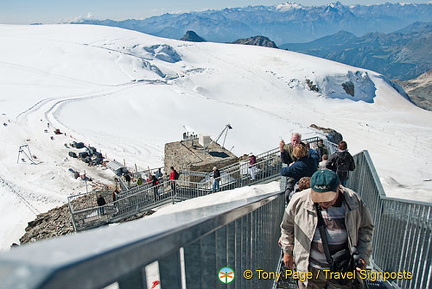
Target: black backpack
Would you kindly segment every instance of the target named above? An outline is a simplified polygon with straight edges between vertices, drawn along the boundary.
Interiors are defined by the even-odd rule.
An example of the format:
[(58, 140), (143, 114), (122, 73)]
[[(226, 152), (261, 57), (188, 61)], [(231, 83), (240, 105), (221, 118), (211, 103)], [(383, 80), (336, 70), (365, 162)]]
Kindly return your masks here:
[(336, 159), (336, 166), (335, 164), (336, 170), (336, 174), (337, 174), (341, 181), (347, 180), (350, 166), (350, 159), (348, 154), (346, 153), (342, 153), (344, 154), (338, 154), (337, 158)]
[(174, 178), (176, 181), (179, 177), (179, 173), (175, 170), (174, 171)]

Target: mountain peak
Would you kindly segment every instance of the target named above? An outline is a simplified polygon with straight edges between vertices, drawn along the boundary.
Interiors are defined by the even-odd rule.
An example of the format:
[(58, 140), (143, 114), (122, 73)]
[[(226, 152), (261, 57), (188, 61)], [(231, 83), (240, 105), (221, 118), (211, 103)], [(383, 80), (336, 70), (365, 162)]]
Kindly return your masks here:
[(300, 4), (298, 4), (294, 2), (287, 2), (285, 3), (281, 3), (283, 4), (276, 5), (276, 9), (282, 12), (290, 10), (298, 9), (302, 9), (305, 7)]
[(206, 42), (206, 40), (201, 37), (196, 33), (193, 31), (187, 31), (186, 33), (180, 40), (186, 41), (197, 42)]
[(231, 43), (236, 44), (251, 45), (267, 47), (276, 48), (278, 48), (276, 44), (267, 37), (263, 36), (256, 36), (252, 37), (243, 39), (239, 39)]

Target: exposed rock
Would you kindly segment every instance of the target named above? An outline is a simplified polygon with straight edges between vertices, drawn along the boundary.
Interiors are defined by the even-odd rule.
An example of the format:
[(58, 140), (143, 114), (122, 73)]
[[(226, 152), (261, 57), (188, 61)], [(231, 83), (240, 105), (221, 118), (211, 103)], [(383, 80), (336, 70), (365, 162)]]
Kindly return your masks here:
[[(74, 233), (74, 229), (71, 220), (71, 216), (68, 204), (63, 205), (52, 209), (47, 212), (38, 215), (35, 220), (28, 222), (28, 226), (25, 230), (26, 232), (20, 239), (20, 243), (22, 244), (39, 241), (39, 240), (48, 239), (55, 237)], [(88, 194), (76, 199), (71, 203), (79, 210), (79, 203), (82, 207), (85, 203), (88, 206), (95, 202), (95, 194)], [(141, 218), (153, 214), (153, 210), (150, 211), (139, 213), (120, 222), (125, 222)], [(104, 197), (107, 203), (111, 202), (111, 194), (109, 190), (108, 192), (101, 193)]]
[(432, 71), (428, 71), (417, 78), (406, 81), (402, 81), (398, 82), (403, 88), (413, 102), (418, 106), (422, 108), (427, 110), (432, 111)]
[(201, 37), (193, 31), (187, 31), (186, 33), (180, 40), (186, 41), (197, 42), (206, 42), (206, 40)]
[(25, 230), (26, 232), (20, 239), (21, 244), (38, 241), (39, 240), (52, 238), (58, 236), (69, 234), (74, 232), (74, 229), (70, 219), (70, 212), (67, 204), (53, 209), (45, 213), (39, 214), (36, 219), (28, 223), (28, 226)]
[(355, 92), (354, 88), (354, 84), (350, 81), (346, 81), (348, 82), (342, 83), (342, 86), (346, 93), (352, 96), (354, 96), (354, 92)]
[(326, 136), (327, 140), (336, 144), (343, 140), (343, 136), (338, 132), (335, 130), (330, 128), (326, 128), (320, 127), (314, 124), (311, 124), (310, 127), (314, 128), (323, 132)]
[(276, 44), (268, 38), (264, 36), (256, 36), (252, 37), (244, 39), (239, 39), (231, 43), (236, 44), (252, 45), (259, 46), (275, 48), (278, 48)]
[(311, 79), (306, 79), (305, 81), (311, 91), (314, 91), (319, 92), (319, 87), (318, 89), (317, 85), (314, 84), (313, 81), (309, 80)]

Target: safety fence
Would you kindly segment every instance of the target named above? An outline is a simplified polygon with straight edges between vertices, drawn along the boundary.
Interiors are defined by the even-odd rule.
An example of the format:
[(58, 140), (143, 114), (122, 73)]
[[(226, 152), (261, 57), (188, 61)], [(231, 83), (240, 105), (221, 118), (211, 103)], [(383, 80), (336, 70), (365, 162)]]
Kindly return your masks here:
[(0, 288), (79, 288), (83, 289), (90, 288), (151, 288), (153, 282), (160, 282), (160, 288), (167, 289), (246, 288), (270, 288), (273, 282), (273, 276), (269, 276), (267, 272), (275, 272), (280, 250), (277, 241), (280, 232), (279, 225), (284, 209), (284, 197), (278, 192), (243, 200), (229, 202), (167, 215), (155, 216), (117, 226), (88, 231), (56, 239), (31, 244), (0, 254)]
[[(277, 242), (284, 206), (284, 196), (277, 191), (268, 195), (165, 215), (148, 217), (138, 221), (123, 224), (26, 245), (0, 254), (0, 288), (103, 288), (108, 285), (117, 286), (109, 288), (150, 288), (152, 281), (160, 281), (162, 289), (177, 288), (271, 288), (275, 279), (265, 273), (274, 272), (279, 263), (280, 251)], [(431, 204), (391, 198), (386, 197), (368, 153), (364, 151), (355, 156), (356, 169), (350, 176), (348, 186), (358, 192), (371, 212), (375, 225), (373, 244), (373, 265), (379, 276), (389, 278), (393, 288), (414, 289), (431, 289), (432, 259), (431, 237), (432, 229)], [(233, 280), (228, 285), (221, 282)], [(176, 187), (180, 196), (181, 186)]]
[[(159, 179), (159, 184), (153, 186), (146, 183), (139, 186), (129, 187), (119, 177), (118, 180), (122, 189), (114, 201), (112, 197), (112, 192), (107, 191), (103, 192), (98, 191), (85, 194), (74, 195), (68, 197), (68, 202), (73, 224), (75, 231), (81, 231), (97, 227), (106, 224), (118, 222), (131, 217), (135, 215), (155, 208), (165, 204), (178, 202), (189, 199), (209, 194), (212, 192), (212, 176), (210, 172), (187, 171), (182, 171), (182, 175), (188, 175), (195, 176), (196, 182), (179, 179), (174, 181), (162, 178)], [(220, 169), (221, 175), (220, 186), (220, 190), (230, 190), (236, 188), (280, 179), (281, 158), (279, 148), (256, 155), (257, 163), (250, 169), (248, 161), (240, 161), (236, 163)], [(324, 139), (324, 143), (331, 153), (336, 150), (336, 145)], [(96, 199), (99, 194), (108, 202), (102, 206), (96, 206)], [(303, 140), (313, 144), (320, 140), (317, 136)], [(151, 171), (149, 169), (146, 174)]]
[(432, 289), (432, 203), (412, 201), (387, 197), (382, 186), (369, 154), (366, 150), (354, 157), (356, 164), (356, 169), (351, 174), (347, 186), (359, 193), (370, 211), (374, 220), (373, 259), (374, 267), (390, 278), (391, 283), (397, 288), (412, 289)]

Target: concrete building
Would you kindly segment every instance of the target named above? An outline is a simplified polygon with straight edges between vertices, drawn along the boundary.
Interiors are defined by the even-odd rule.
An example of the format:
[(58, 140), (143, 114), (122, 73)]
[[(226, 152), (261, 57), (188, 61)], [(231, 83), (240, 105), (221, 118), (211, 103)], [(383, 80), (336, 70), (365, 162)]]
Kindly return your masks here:
[(185, 171), (185, 173), (180, 174), (180, 180), (198, 182), (203, 178), (198, 176), (192, 176), (186, 172), (188, 171), (199, 172), (204, 172), (211, 173), (214, 166), (220, 168), (239, 162), (238, 157), (215, 142), (211, 141), (210, 136), (198, 136), (200, 137), (189, 138), (179, 141), (165, 144), (165, 153), (164, 168), (166, 173), (169, 174), (171, 165), (179, 172)]

